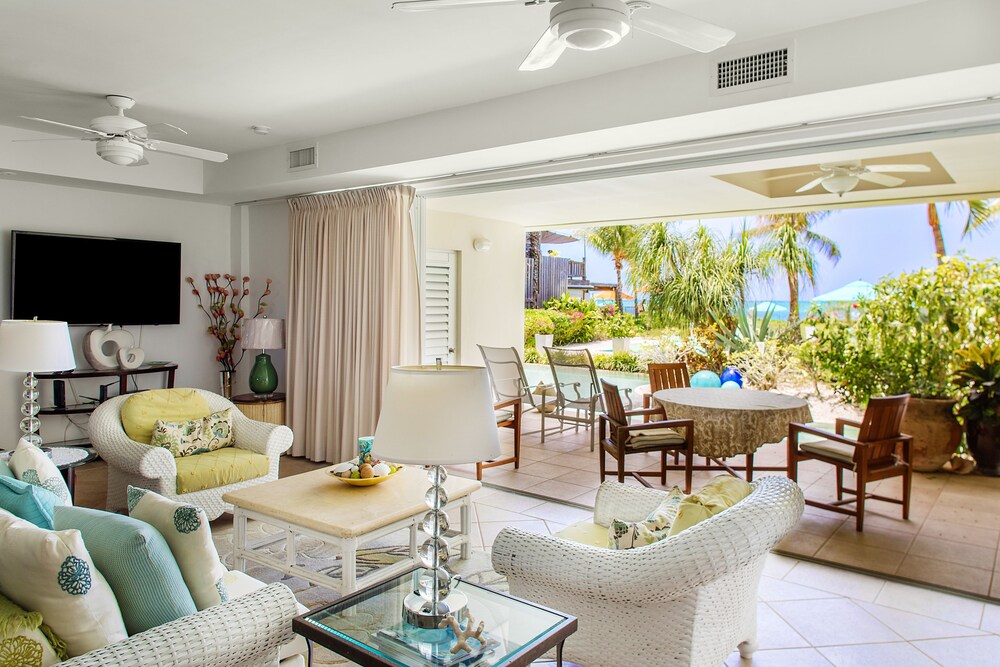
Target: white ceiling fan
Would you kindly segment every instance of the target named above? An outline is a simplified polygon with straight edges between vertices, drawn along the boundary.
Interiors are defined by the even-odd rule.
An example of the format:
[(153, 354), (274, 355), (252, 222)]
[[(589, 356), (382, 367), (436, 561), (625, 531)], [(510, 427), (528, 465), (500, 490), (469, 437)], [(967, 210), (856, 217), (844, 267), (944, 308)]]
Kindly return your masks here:
[(709, 52), (724, 46), (735, 36), (735, 32), (645, 0), (400, 0), (392, 4), (392, 8), (404, 11), (422, 11), (473, 6), (552, 4), (549, 26), (518, 68), (523, 71), (533, 71), (552, 67), (566, 48), (592, 51), (614, 46), (634, 28), (700, 52)]
[[(117, 110), (116, 115), (101, 116), (91, 120), (88, 128), (36, 117), (20, 116), (26, 119), (81, 131), (87, 134), (77, 139), (97, 142), (96, 152), (103, 159), (119, 166), (141, 166), (148, 163), (144, 156), (144, 149), (215, 162), (225, 162), (229, 157), (223, 153), (165, 141), (153, 137), (159, 132), (168, 131), (180, 134), (188, 133), (176, 126), (164, 123), (149, 126), (125, 115), (125, 111), (132, 108), (135, 102), (131, 97), (116, 95), (106, 95), (106, 101)], [(40, 140), (18, 140), (23, 141), (44, 141)]]
[(890, 173), (926, 173), (931, 171), (930, 167), (923, 164), (878, 164), (864, 165), (859, 161), (848, 161), (839, 163), (825, 163), (818, 165), (818, 170), (800, 172), (771, 177), (765, 180), (772, 180), (810, 176), (815, 177), (797, 189), (795, 193), (803, 193), (820, 186), (829, 192), (840, 196), (854, 189), (861, 180), (885, 187), (895, 187), (905, 183), (905, 179), (890, 175)]

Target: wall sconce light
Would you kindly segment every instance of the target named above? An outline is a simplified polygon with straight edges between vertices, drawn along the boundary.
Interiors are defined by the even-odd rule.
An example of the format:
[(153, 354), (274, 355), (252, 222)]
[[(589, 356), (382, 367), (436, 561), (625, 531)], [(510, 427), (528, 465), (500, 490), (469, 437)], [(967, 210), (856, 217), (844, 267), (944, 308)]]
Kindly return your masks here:
[(478, 238), (474, 240), (473, 245), (474, 249), (478, 252), (482, 252), (486, 253), (490, 251), (492, 247), (492, 240), (485, 238)]

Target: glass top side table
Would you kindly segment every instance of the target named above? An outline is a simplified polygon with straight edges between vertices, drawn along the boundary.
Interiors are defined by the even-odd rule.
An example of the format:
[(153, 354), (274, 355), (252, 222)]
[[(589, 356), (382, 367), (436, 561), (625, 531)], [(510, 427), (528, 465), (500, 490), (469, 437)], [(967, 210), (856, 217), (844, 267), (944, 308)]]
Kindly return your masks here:
[[(421, 568), (416, 568), (397, 577), (342, 598), (327, 606), (294, 618), (294, 631), (345, 657), (362, 665), (387, 665), (395, 667), (421, 667), (447, 664), (435, 658), (427, 645), (416, 646), (418, 641), (394, 642), (391, 637), (407, 630), (402, 624), (402, 608), (404, 597), (416, 590)], [(482, 654), (451, 663), (465, 667), (527, 666), (554, 646), (557, 650), (557, 664), (561, 664), (562, 645), (565, 639), (577, 629), (577, 621), (575, 617), (459, 579), (453, 590), (461, 591), (469, 598), (468, 610), (477, 625), (483, 620), (485, 636), (496, 646)], [(441, 636), (447, 631), (432, 631)]]

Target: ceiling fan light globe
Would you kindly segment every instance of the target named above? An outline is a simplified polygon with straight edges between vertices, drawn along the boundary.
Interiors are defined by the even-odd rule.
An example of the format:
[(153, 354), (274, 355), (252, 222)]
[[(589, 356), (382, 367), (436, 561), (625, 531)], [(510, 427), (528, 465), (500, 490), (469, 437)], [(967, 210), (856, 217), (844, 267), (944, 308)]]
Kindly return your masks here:
[(824, 179), (821, 183), (822, 187), (831, 193), (841, 195), (852, 190), (857, 186), (859, 179), (857, 176), (849, 174), (834, 174)]
[(559, 39), (563, 41), (569, 48), (586, 51), (593, 51), (611, 47), (619, 43), (629, 30), (629, 25), (615, 19), (610, 20), (602, 18), (584, 18), (560, 22), (558, 28)]
[(97, 144), (97, 154), (104, 160), (116, 165), (123, 166), (129, 166), (141, 160), (143, 156), (143, 148), (125, 139), (114, 138), (98, 141)]

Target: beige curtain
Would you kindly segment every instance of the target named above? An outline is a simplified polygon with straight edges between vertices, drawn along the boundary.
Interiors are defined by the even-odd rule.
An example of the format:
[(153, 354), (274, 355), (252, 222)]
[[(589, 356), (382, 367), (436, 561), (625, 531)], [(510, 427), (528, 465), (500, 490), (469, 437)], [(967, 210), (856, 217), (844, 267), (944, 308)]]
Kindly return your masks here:
[(374, 434), (383, 390), (391, 366), (419, 362), (419, 320), (418, 273), (410, 211), (415, 191), (407, 185), (290, 199), (290, 290), (288, 314), (288, 419), (295, 436), (292, 454), (316, 461), (341, 462), (356, 455), (357, 437)]

